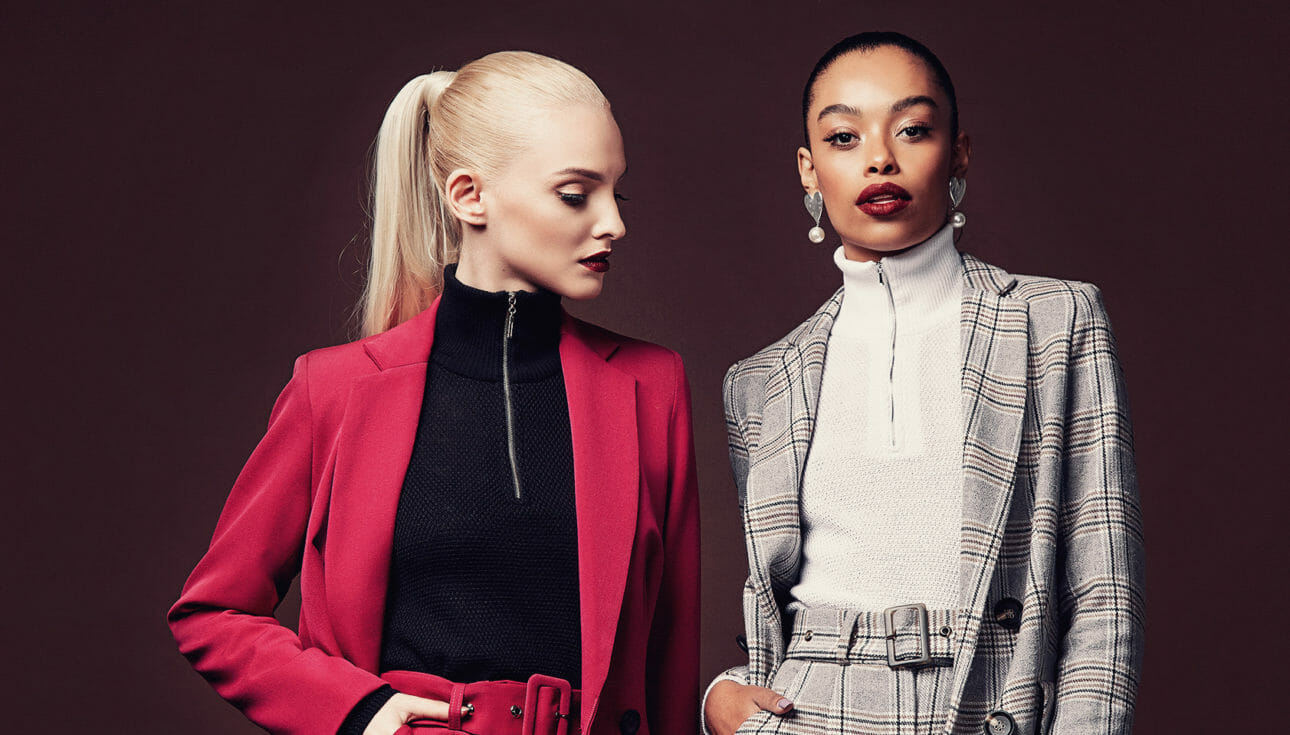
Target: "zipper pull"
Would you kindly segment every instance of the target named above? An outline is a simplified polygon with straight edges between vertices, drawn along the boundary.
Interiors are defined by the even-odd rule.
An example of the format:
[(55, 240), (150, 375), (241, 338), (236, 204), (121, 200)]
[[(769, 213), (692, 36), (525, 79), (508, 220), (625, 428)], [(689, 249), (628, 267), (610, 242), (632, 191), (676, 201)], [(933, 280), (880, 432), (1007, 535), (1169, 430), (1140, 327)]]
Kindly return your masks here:
[(509, 339), (513, 336), (514, 321), (516, 310), (516, 294), (513, 292), (508, 292), (508, 309), (505, 322), (504, 338)]
[(876, 262), (876, 267), (879, 283), (881, 284), (885, 283), (884, 278), (884, 273), (883, 266), (881, 260)]

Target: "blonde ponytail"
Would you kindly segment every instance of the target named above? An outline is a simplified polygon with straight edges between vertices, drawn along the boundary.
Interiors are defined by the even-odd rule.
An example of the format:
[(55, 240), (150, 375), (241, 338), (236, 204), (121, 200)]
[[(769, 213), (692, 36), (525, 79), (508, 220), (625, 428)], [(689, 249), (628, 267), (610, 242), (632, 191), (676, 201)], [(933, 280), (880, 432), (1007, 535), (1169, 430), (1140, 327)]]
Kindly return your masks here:
[(563, 62), (531, 52), (508, 51), (490, 54), (464, 66), (457, 72), (440, 71), (417, 77), (407, 83), (392, 101), (378, 133), (372, 188), (372, 250), (362, 302), (361, 329), (363, 337), (379, 333), (408, 320), (427, 307), (442, 288), (443, 268), (457, 260), (461, 239), (461, 224), (446, 206), (442, 189), (450, 171), (465, 167), (494, 176), (524, 142), (524, 113), (538, 107), (549, 110), (572, 104), (608, 104), (600, 90), (584, 73)]
[(377, 138), (372, 190), (372, 251), (363, 303), (362, 332), (364, 336), (379, 333), (418, 314), (441, 288), (443, 267), (455, 259), (460, 237), (459, 223), (445, 208), (438, 186), (431, 174), (429, 120), (434, 104), (456, 74), (443, 71), (415, 77), (398, 92), (386, 113)]

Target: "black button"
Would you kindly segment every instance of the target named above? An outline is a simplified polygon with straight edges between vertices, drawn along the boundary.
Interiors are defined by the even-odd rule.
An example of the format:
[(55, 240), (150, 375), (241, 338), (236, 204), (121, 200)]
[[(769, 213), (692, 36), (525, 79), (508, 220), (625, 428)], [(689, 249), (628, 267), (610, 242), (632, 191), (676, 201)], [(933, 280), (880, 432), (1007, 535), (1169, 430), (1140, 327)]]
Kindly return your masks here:
[(748, 646), (746, 638), (743, 634), (737, 634), (735, 638), (736, 643), (741, 650), (746, 654), (749, 652)]
[(995, 623), (1008, 630), (1015, 631), (1020, 628), (1022, 619), (1022, 604), (1014, 598), (1002, 598), (996, 604), (993, 611)]
[(984, 735), (1013, 735), (1016, 731), (1016, 727), (1011, 715), (1003, 711), (996, 711), (989, 714), (985, 722)]
[(619, 722), (619, 728), (622, 735), (634, 735), (639, 729), (641, 722), (640, 714), (635, 709), (628, 709), (622, 715)]

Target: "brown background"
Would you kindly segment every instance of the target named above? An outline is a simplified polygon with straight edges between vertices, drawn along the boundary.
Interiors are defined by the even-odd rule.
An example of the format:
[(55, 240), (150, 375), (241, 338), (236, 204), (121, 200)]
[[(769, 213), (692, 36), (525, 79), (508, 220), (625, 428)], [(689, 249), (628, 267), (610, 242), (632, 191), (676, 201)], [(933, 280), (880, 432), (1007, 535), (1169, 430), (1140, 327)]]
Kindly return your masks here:
[(635, 9), (608, 9), (597, 3), (388, 3), (369, 8), (270, 3), (215, 11), (101, 1), (80, 6), (5, 7), (2, 24), (4, 312), (17, 335), (4, 354), (3, 656), (6, 732), (253, 733), (176, 654), (162, 617), (207, 541), (226, 491), (256, 440), (297, 353), (346, 339), (362, 241), (365, 156), (386, 103), (408, 77), (507, 47), (555, 54), (587, 70), (610, 96), (628, 144), (628, 235), (603, 297), (573, 310), (609, 327), (671, 346), (686, 358), (693, 389), (704, 524), (704, 676), (737, 659), (738, 597), (745, 563), (724, 445), (718, 386), (726, 365), (777, 338), (808, 315), (841, 282), (826, 246), (811, 246), (794, 166), (800, 86), (815, 59), (837, 38), (862, 29), (898, 28), (926, 41), (953, 72), (974, 151), (963, 248), (1011, 270), (1094, 281), (1102, 286), (1116, 328), (1133, 405), (1148, 544), (1149, 637), (1137, 732), (1267, 731), (1287, 649), (1284, 627), (1286, 556), (1284, 322), (1286, 316), (1287, 66), (1279, 50), (1288, 12), (1273, 3), (1034, 4), (801, 2), (766, 4), (637, 3)]

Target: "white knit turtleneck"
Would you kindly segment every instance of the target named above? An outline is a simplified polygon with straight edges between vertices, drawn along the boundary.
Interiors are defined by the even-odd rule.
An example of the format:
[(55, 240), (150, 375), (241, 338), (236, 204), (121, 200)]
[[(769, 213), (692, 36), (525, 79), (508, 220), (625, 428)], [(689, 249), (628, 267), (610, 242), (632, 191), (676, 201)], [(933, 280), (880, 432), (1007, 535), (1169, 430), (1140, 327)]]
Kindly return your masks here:
[(829, 338), (814, 432), (801, 490), (803, 554), (800, 581), (792, 588), (790, 610), (804, 605), (878, 611), (899, 604), (922, 602), (930, 609), (958, 608), (962, 477), (960, 314), (963, 267), (948, 225), (927, 241), (903, 253), (872, 262), (848, 261), (839, 246), (834, 259), (843, 274), (844, 298)]

